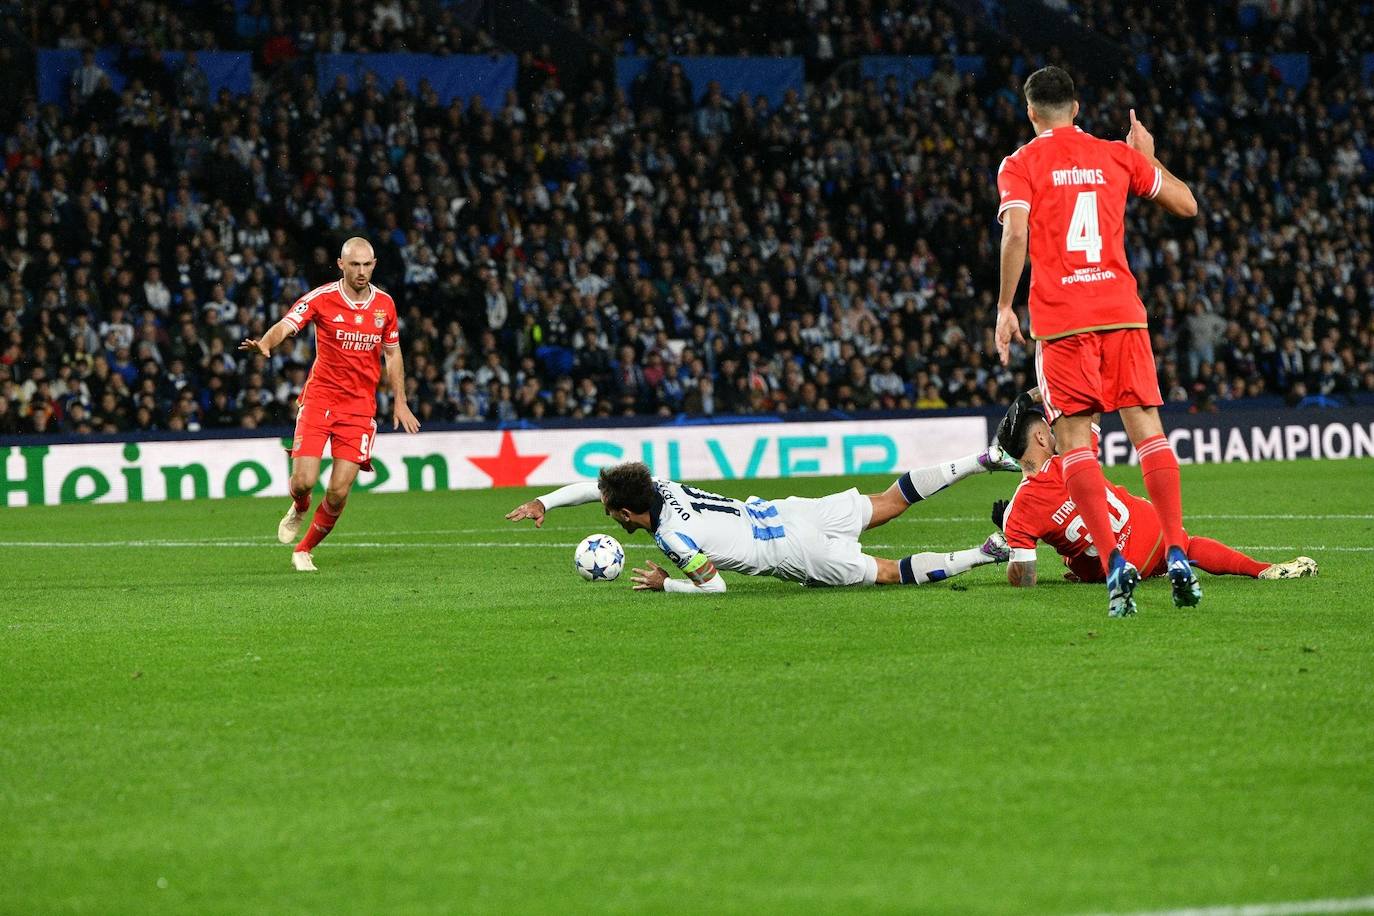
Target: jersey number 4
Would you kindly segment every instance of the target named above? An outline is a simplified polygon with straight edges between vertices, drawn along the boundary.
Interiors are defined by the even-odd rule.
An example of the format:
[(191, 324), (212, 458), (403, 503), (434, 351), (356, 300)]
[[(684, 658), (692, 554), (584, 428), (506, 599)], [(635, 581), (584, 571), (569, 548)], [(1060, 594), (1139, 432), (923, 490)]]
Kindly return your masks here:
[(1099, 263), (1101, 259), (1102, 241), (1099, 226), (1097, 195), (1096, 191), (1086, 191), (1078, 193), (1066, 238), (1066, 249), (1070, 252), (1082, 252), (1089, 263)]

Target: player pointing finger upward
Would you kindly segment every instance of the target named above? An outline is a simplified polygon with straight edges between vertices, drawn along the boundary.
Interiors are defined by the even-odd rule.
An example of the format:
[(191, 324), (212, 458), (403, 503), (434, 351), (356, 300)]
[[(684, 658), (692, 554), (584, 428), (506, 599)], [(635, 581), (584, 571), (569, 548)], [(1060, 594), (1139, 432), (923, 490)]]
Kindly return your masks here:
[[(1095, 544), (1113, 543), (1104, 478), (1092, 445), (1092, 415), (1117, 410), (1139, 456), (1146, 488), (1163, 524), (1174, 603), (1195, 606), (1202, 591), (1186, 557), (1177, 459), (1163, 431), (1157, 408), (1161, 402), (1145, 309), (1126, 259), (1124, 241), (1126, 201), (1131, 194), (1149, 199), (1176, 217), (1193, 217), (1198, 206), (1188, 186), (1170, 173), (1155, 157), (1154, 138), (1130, 110), (1126, 142), (1109, 142), (1092, 137), (1073, 124), (1079, 110), (1072, 79), (1058, 66), (1033, 72), (1024, 85), (1028, 115), (1037, 137), (1003, 160), (998, 172), (999, 220), (1003, 225), (1000, 286), (995, 341), (1002, 364), (1009, 363), (1012, 342), (1025, 344), (1012, 301), (1029, 252), (1032, 270), (1029, 304), (1037, 381), (1062, 461), (1065, 483)], [(1109, 612), (1116, 616), (1135, 612), (1133, 594), (1140, 572), (1117, 551), (1103, 551), (1100, 557), (1109, 592)]]

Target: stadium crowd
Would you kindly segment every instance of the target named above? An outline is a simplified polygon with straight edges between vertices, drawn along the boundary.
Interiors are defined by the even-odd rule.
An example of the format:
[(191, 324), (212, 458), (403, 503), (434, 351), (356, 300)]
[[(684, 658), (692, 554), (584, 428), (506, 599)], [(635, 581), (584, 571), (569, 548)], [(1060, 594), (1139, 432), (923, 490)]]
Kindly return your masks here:
[[(288, 85), (264, 83), (253, 97), (208, 99), (193, 55), (178, 71), (134, 57), (127, 88), (116, 95), (90, 57), (74, 75), (66, 108), (26, 102), (0, 153), (0, 434), (287, 426), (312, 353), (307, 334), (269, 361), (235, 352), (239, 339), (260, 335), (302, 293), (337, 276), (333, 261), (344, 237), (369, 236), (379, 254), (375, 281), (398, 298), (413, 406), (422, 421), (478, 422), (633, 414), (711, 414), (979, 406), (1002, 401), (1029, 384), (1024, 370), (997, 367), (991, 343), (998, 250), (994, 175), (1001, 158), (1029, 138), (1017, 78), (1033, 62), (990, 48), (980, 76), (945, 67), (917, 84), (816, 82), (777, 105), (691, 84), (679, 66), (660, 61), (626, 94), (600, 79), (569, 87), (539, 58), (523, 58), (517, 87), (497, 110), (475, 101), (443, 105), (427, 86), (316, 87), (306, 68)], [(1155, 49), (1156, 78), (1142, 94), (1083, 86), (1083, 128), (1121, 136), (1131, 106), (1156, 133), (1163, 161), (1197, 189), (1203, 216), (1178, 224), (1148, 206), (1134, 206), (1128, 245), (1151, 317), (1165, 398), (1206, 410), (1220, 402), (1267, 396), (1334, 401), (1374, 389), (1371, 89), (1356, 66), (1316, 66), (1304, 91), (1283, 87), (1235, 18), (1235, 51), (1220, 34)], [(442, 29), (425, 29), (415, 4), (398, 3), (400, 30), (381, 14), (351, 19), (337, 1), (291, 19), (270, 4), (249, 6), (268, 27), (245, 36), (240, 19), (176, 7), (196, 19), (165, 30), (202, 37), (186, 47), (251, 47), (261, 58), (272, 35), (287, 35), (301, 60), (318, 48), (392, 48), (417, 29), (430, 50)], [(77, 47), (146, 33), (146, 16), (175, 16), (161, 5), (121, 2), (96, 35), (79, 1), (54, 14), (45, 40)], [(1284, 33), (1299, 51), (1369, 27), (1335, 16)], [(647, 4), (613, 4), (595, 27), (624, 40)], [(962, 25), (934, 16), (926, 44), (957, 47)], [(859, 2), (853, 7), (877, 15), (890, 5)]]
[(481, 29), (466, 26), (447, 5), (426, 3), (421, 0), (379, 0), (373, 3), (347, 3), (337, 0), (302, 3), (289, 0), (252, 0), (246, 3), (170, 3), (141, 0), (63, 0), (45, 5), (29, 4), (30, 27), (40, 47), (78, 50), (107, 47), (138, 49), (149, 47), (167, 50), (244, 50), (256, 52), (258, 66), (269, 69), (320, 53), (404, 51), (422, 53), (480, 53), (497, 50), (494, 40)]
[(935, 4), (887, 0), (754, 0), (707, 3), (714, 15), (677, 0), (615, 0), (605, 3), (576, 0), (546, 0), (571, 25), (614, 53), (660, 55), (738, 55), (803, 56), (814, 74), (864, 54), (904, 55), (978, 54), (977, 26), (971, 16), (957, 21), (947, 10)]

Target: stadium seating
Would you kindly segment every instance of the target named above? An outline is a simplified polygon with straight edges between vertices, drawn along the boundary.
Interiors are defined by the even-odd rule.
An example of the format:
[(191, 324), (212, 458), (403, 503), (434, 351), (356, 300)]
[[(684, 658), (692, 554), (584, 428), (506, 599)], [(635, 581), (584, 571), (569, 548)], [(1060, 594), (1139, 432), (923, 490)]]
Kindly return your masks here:
[[(517, 54), (509, 91), (441, 96), (436, 80), (379, 78), (357, 57), (343, 87), (315, 73), (337, 54), (387, 52), (395, 76), (396, 52), (481, 53), (454, 66), (511, 66), (489, 36), (446, 11), (429, 21), (414, 2), (348, 9), (335, 2), (289, 18), (268, 5), (154, 5), (119, 1), (102, 17), (86, 2), (61, 4), (38, 27), (44, 44), (69, 56), (57, 88), (39, 99), (37, 74), (14, 122), (3, 124), (0, 231), (0, 434), (286, 426), (311, 353), (305, 340), (270, 361), (238, 356), (237, 340), (263, 332), (299, 294), (336, 276), (333, 259), (343, 238), (364, 234), (378, 247), (377, 282), (398, 296), (413, 396), (423, 421), (473, 422), (632, 414), (666, 415), (966, 407), (1000, 402), (1030, 381), (988, 359), (997, 264), (994, 175), (1001, 157), (1029, 138), (1017, 81), (1041, 60), (1008, 41), (983, 47), (974, 28), (931, 6), (894, 26), (892, 4), (830, 4), (839, 19), (787, 33), (736, 32), (729, 16), (763, 15), (755, 3), (720, 19), (688, 7), (680, 20), (642, 17), (657, 4), (566, 5), (568, 20), (634, 62), (626, 89), (611, 68), (571, 82), (539, 53)], [(1132, 106), (1157, 135), (1161, 157), (1197, 189), (1203, 216), (1189, 225), (1136, 206), (1129, 248), (1153, 320), (1165, 397), (1203, 411), (1234, 401), (1344, 402), (1374, 393), (1370, 82), (1358, 50), (1369, 45), (1365, 21), (1332, 10), (1284, 20), (1239, 4), (1215, 27), (1144, 49), (1107, 25), (1109, 4), (1077, 3), (1072, 15), (1121, 44), (1155, 76), (1083, 88), (1084, 128), (1119, 136)], [(681, 54), (789, 52), (804, 61), (805, 82), (774, 96), (724, 92), (706, 67), (632, 57), (650, 50)], [(252, 56), (252, 85), (212, 80), (195, 51)], [(797, 37), (831, 34), (825, 53)], [(908, 70), (891, 58), (923, 54)], [(737, 33), (772, 36), (739, 44)]]

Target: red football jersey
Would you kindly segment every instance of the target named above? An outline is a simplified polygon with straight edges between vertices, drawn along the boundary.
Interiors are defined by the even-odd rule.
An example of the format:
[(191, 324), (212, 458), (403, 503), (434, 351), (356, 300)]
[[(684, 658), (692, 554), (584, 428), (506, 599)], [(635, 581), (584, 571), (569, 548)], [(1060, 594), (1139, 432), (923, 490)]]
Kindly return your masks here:
[(367, 299), (360, 303), (351, 302), (341, 291), (341, 280), (313, 289), (297, 301), (282, 319), (298, 332), (309, 322), (316, 328), (316, 358), (299, 400), (303, 406), (309, 398), (310, 403), (339, 413), (373, 417), (376, 410), (375, 394), (381, 373), (380, 348), (392, 348), (400, 345), (395, 302), (389, 294), (372, 285)]
[[(1063, 557), (1065, 563), (1078, 577), (1087, 581), (1101, 581), (1103, 577), (1099, 555), (1064, 481), (1061, 457), (1056, 455), (1044, 464), (1038, 474), (1022, 480), (1004, 514), (1003, 529), (1014, 562), (1035, 561), (1035, 543), (1042, 541), (1051, 546)], [(1150, 575), (1163, 547), (1162, 529), (1152, 504), (1109, 482), (1106, 491), (1112, 526), (1117, 536), (1116, 548), (1145, 575)]]
[(1123, 142), (1099, 140), (1076, 127), (1064, 127), (1045, 132), (1003, 160), (998, 172), (999, 223), (1007, 210), (1020, 207), (1029, 211), (1029, 249), (1032, 271), (1029, 301), (1031, 331), (1034, 338), (1050, 340), (1086, 331), (1147, 327), (1146, 313), (1124, 251), (1125, 204), (1129, 193), (1152, 199), (1162, 187), (1163, 175), (1144, 155)]

